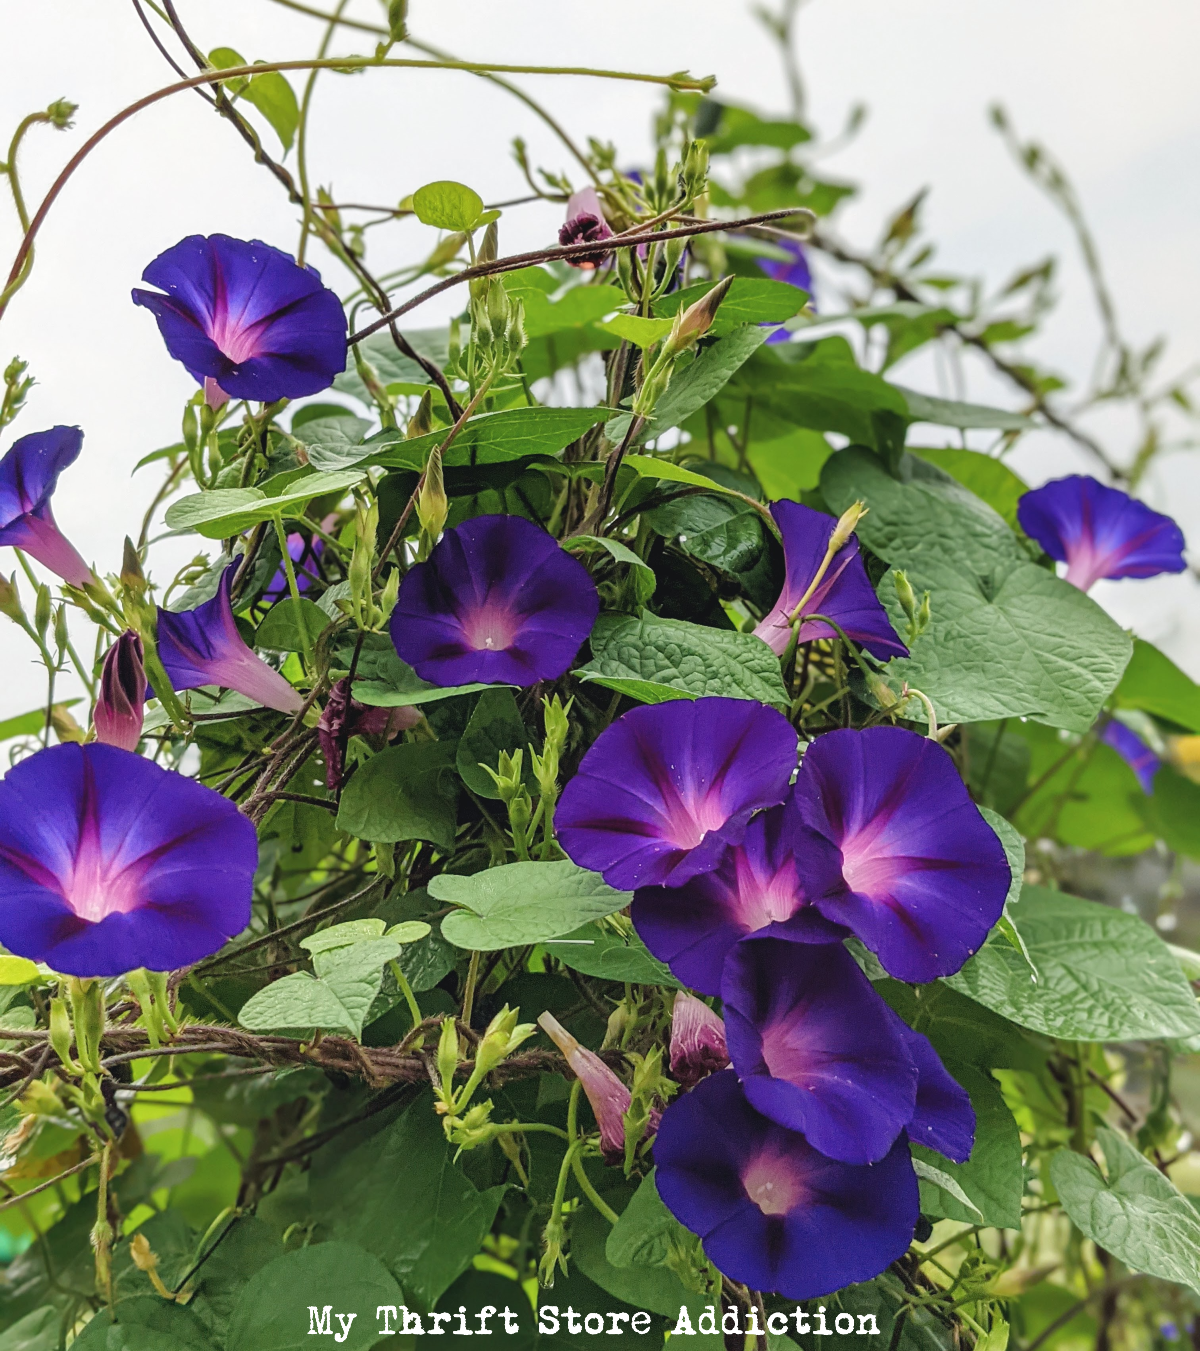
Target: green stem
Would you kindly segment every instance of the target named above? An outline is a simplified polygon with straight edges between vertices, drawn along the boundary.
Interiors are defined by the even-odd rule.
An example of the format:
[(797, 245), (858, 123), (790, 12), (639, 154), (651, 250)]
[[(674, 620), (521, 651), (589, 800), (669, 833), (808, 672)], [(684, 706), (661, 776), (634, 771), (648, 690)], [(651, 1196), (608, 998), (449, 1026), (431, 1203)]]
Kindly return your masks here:
[(401, 993), (406, 1001), (412, 1021), (412, 1029), (416, 1028), (423, 1019), (413, 991), (409, 982), (400, 967), (398, 961), (394, 959), (388, 964), (391, 970)]
[[(314, 68), (310, 71), (305, 87), (300, 109), (297, 138), (297, 168), (303, 202), (303, 212), (297, 256), (297, 263), (303, 267), (312, 216), (312, 205), (309, 187), (307, 161), (307, 121), (318, 70)], [(323, 58), (327, 55), (329, 45), (337, 30), (338, 24), (348, 0), (339, 0), (334, 13), (329, 19), (325, 34), (318, 50), (318, 59)]]
[(590, 1202), (610, 1224), (615, 1225), (620, 1216), (603, 1199), (598, 1193), (591, 1182), (587, 1177), (580, 1154), (576, 1151), (572, 1158), (572, 1167), (577, 1181)]
[(470, 1026), (480, 962), (480, 952), (476, 949), (471, 954), (463, 997), (461, 1019), (464, 1024)]
[(22, 232), (28, 230), (30, 221), (19, 184), (17, 169), (17, 156), (20, 145), (25, 135), (35, 124), (51, 122), (50, 116), (44, 112), (28, 114), (19, 124), (10, 143), (5, 168)]
[(287, 534), (281, 516), (277, 514), (271, 518), (281, 550), (283, 564), (299, 630), (306, 664), (312, 663), (312, 647), (301, 605), (301, 598), (288, 544)]

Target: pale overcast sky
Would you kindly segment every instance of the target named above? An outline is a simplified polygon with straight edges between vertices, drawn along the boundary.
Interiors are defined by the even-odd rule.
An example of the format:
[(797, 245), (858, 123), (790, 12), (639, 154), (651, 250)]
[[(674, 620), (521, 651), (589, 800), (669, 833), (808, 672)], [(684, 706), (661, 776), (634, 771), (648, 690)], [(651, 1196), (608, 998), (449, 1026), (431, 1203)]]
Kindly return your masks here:
[[(1021, 132), (1048, 143), (1072, 174), (1104, 254), (1121, 318), (1134, 340), (1170, 337), (1172, 369), (1200, 358), (1200, 271), (1197, 267), (1200, 11), (1187, 0), (813, 0), (802, 13), (800, 47), (814, 122), (832, 132), (856, 100), (868, 103), (871, 117), (852, 148), (829, 163), (830, 172), (865, 185), (839, 224), (848, 239), (869, 242), (886, 216), (923, 184), (931, 188), (926, 217), (944, 265), (1002, 281), (1019, 265), (1070, 248), (1063, 222), (1015, 169), (985, 115), (990, 102), (1003, 100)], [(122, 535), (135, 532), (154, 482), (129, 470), (144, 453), (175, 440), (191, 380), (165, 353), (149, 315), (128, 297), (148, 260), (187, 233), (223, 231), (295, 250), (296, 213), (234, 132), (193, 95), (179, 95), (125, 125), (75, 175), (40, 237), (38, 267), (0, 326), (0, 363), (19, 352), (39, 382), (6, 439), (57, 423), (79, 423), (87, 434), (82, 458), (64, 477), (54, 505), (61, 526), (103, 571), (118, 566)], [(521, 195), (522, 183), (508, 146), (514, 134), (527, 138), (534, 163), (570, 171), (564, 152), (533, 115), (505, 94), (465, 74), (391, 71), (318, 80), (310, 152), (311, 175), (346, 200), (394, 202), (426, 181), (450, 177), (472, 184), (489, 201)], [(603, 7), (564, 0), (411, 0), (413, 34), (467, 58), (716, 73), (719, 96), (782, 111), (785, 84), (763, 29), (736, 0), (609, 0)], [(0, 144), (25, 114), (63, 96), (81, 105), (74, 131), (35, 130), (26, 138), (21, 167), (28, 200), (34, 204), (71, 152), (111, 113), (172, 77), (123, 0), (0, 0), (5, 69), (0, 86)], [(656, 90), (626, 83), (525, 77), (575, 137), (613, 140), (626, 164), (645, 160)], [(233, 46), (251, 60), (312, 55), (320, 26), (267, 0), (177, 0), (200, 47)], [(1095, 597), (1200, 677), (1200, 621), (1196, 584), (1186, 577), (1098, 586)], [(1094, 353), (1095, 314), (1074, 260), (1061, 273), (1062, 311), (1037, 351), (1057, 369), (1083, 377)], [(1179, 517), (1200, 556), (1200, 460), (1182, 454), (1163, 464), (1143, 487), (1149, 501)], [(36, 705), (44, 687), (15, 629), (0, 630), (5, 676), (0, 692), (0, 719)], [(1011, 462), (1032, 482), (1089, 467), (1060, 443), (1040, 434), (1023, 443)], [(506, 251), (547, 241), (559, 224), (554, 210), (538, 206), (507, 213), (500, 238)], [(421, 226), (397, 228), (376, 262), (413, 256)], [(0, 258), (10, 258), (18, 237), (9, 201), (0, 197)], [(372, 0), (351, 0), (347, 13), (377, 21), (383, 8)], [(932, 372), (914, 365), (897, 378), (933, 391)], [(346, 34), (338, 51), (370, 50), (370, 37)], [(984, 401), (1005, 396), (981, 377), (971, 392)], [(342, 280), (318, 251), (312, 257), (337, 285)]]

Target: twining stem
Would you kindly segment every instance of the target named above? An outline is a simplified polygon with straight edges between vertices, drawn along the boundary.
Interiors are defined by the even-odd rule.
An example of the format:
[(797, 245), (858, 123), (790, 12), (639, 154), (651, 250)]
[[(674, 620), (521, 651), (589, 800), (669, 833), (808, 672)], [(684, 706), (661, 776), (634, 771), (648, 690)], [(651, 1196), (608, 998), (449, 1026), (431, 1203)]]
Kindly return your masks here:
[(412, 1030), (416, 1028), (423, 1019), (413, 991), (409, 982), (400, 967), (398, 960), (392, 960), (389, 965), (399, 989), (407, 1004), (412, 1021)]
[(480, 962), (480, 953), (477, 949), (471, 953), (462, 1004), (461, 1021), (469, 1027), (472, 1013)]
[[(297, 169), (303, 201), (303, 211), (297, 257), (297, 263), (303, 267), (304, 263), (312, 216), (312, 206), (307, 163), (307, 132), (309, 112), (316, 79), (319, 72), (318, 67), (309, 72), (301, 102), (297, 135)], [(329, 45), (336, 33), (339, 20), (349, 0), (338, 0), (334, 14), (330, 16), (327, 27), (318, 51), (318, 58), (324, 58), (328, 52)]]
[(306, 662), (311, 662), (312, 646), (301, 604), (301, 598), (289, 547), (287, 534), (283, 524), (281, 515), (275, 514), (271, 518), (282, 553), (282, 562), (286, 575), (297, 624), (299, 629)]

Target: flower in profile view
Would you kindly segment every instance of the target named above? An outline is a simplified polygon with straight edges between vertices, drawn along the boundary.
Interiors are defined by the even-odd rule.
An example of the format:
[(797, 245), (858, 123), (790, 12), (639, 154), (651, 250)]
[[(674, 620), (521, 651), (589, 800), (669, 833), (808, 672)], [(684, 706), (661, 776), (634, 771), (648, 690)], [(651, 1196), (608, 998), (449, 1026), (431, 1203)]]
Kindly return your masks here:
[(812, 587), (838, 523), (834, 518), (795, 501), (775, 502), (770, 509), (780, 529), (785, 553), (785, 582), (781, 596), (754, 631), (780, 656), (788, 646), (794, 613), (799, 605), (801, 620), (798, 637), (800, 643), (836, 636), (832, 627), (819, 620), (805, 620), (803, 616), (821, 614), (833, 620), (855, 641), (881, 660), (908, 655), (908, 650), (896, 634), (884, 608), (871, 585), (854, 534), (838, 550), (816, 586)]
[(189, 236), (157, 257), (144, 271), (142, 279), (160, 291), (133, 290), (133, 301), (154, 313), (166, 347), (204, 388), (210, 405), (220, 402), (217, 391), (229, 397), (264, 402), (313, 394), (326, 389), (345, 368), (347, 351), (347, 320), (340, 301), (311, 266), (299, 266), (290, 255), (259, 240), (247, 241), (219, 234)]
[(93, 713), (97, 741), (129, 751), (136, 751), (141, 736), (144, 716), (143, 709), (147, 685), (143, 663), (144, 654), (141, 638), (133, 630), (126, 630), (108, 650), (102, 667), (99, 694)]
[(731, 1060), (751, 1106), (776, 1123), (803, 1134), (809, 1144), (832, 1159), (859, 1164), (873, 1163), (884, 1157), (915, 1114), (918, 1071), (888, 1008), (841, 943), (808, 944), (761, 936), (740, 941), (727, 957), (722, 985), (724, 1017)]
[(1021, 496), (1016, 512), (1022, 529), (1054, 559), (1068, 564), (1064, 579), (1086, 593), (1100, 579), (1145, 578), (1164, 573), (1179, 573), (1186, 569), (1184, 537), (1176, 522), (1116, 488), (1106, 486), (1089, 476), (1073, 475), (1047, 483)]
[(249, 923), (257, 847), (255, 828), (230, 800), (199, 783), (112, 745), (70, 743), (43, 750), (18, 763), (0, 782), (0, 941), (11, 951), (64, 973), (84, 977), (112, 977), (142, 967), (161, 972), (187, 966), (216, 951)]
[(669, 1055), (670, 1070), (674, 1078), (685, 1088), (691, 1087), (709, 1074), (724, 1068), (730, 1063), (723, 1021), (709, 1006), (686, 991), (680, 990), (676, 994), (673, 1006)]
[(1113, 718), (1106, 722), (1098, 733), (1098, 739), (1116, 752), (1132, 769), (1144, 794), (1149, 796), (1153, 793), (1154, 781), (1161, 764), (1160, 758), (1133, 730), (1117, 719)]
[(782, 714), (761, 704), (735, 698), (702, 698), (635, 707), (598, 736), (565, 788), (555, 816), (560, 845), (576, 865), (601, 872), (610, 886), (626, 890), (643, 886), (677, 886), (714, 866), (727, 845), (740, 842), (754, 811), (783, 802), (797, 758), (797, 734)]
[(260, 704), (285, 713), (298, 713), (304, 701), (291, 684), (247, 647), (236, 626), (231, 601), (231, 586), (236, 565), (232, 564), (223, 571), (215, 597), (190, 611), (174, 612), (157, 609), (157, 651), (174, 690), (181, 691), (217, 684), (242, 694)]
[[(601, 1153), (607, 1162), (616, 1163), (624, 1158), (625, 1148), (624, 1114), (630, 1109), (631, 1092), (597, 1054), (582, 1046), (549, 1012), (543, 1012), (538, 1019), (539, 1024), (566, 1059), (571, 1070), (580, 1081), (593, 1111), (599, 1131)], [(657, 1114), (652, 1114), (651, 1133), (657, 1125)]]
[(653, 955), (668, 965), (675, 976), (686, 985), (707, 995), (719, 995), (726, 956), (741, 937), (756, 933), (780, 933), (824, 942), (845, 937), (850, 930), (829, 921), (807, 901), (797, 870), (797, 848), (810, 855), (826, 853), (828, 867), (837, 867), (837, 852), (832, 844), (804, 832), (793, 801), (758, 813), (750, 821), (740, 842), (724, 849), (718, 860), (680, 885), (639, 887), (630, 912), (637, 932)]
[(706, 1078), (665, 1108), (655, 1141), (656, 1184), (663, 1202), (684, 1226), (701, 1236), (705, 1253), (723, 1274), (756, 1290), (775, 1292), (794, 1300), (810, 1299), (876, 1276), (908, 1249), (919, 1214), (918, 1185), (906, 1142), (900, 1137), (883, 1159), (871, 1165), (849, 1164), (825, 1157), (800, 1135), (769, 1120), (751, 1107), (733, 1069)]
[(760, 270), (772, 279), (788, 283), (810, 294), (813, 290), (812, 273), (805, 249), (798, 239), (776, 237), (771, 242), (789, 256), (787, 258), (759, 257), (756, 261)]
[(1012, 877), (1002, 843), (974, 805), (949, 753), (936, 742), (904, 728), (882, 726), (861, 730), (835, 730), (818, 737), (807, 749), (793, 792), (803, 827), (840, 853), (840, 862), (831, 867), (831, 852), (798, 847), (798, 869), (809, 901), (826, 918), (851, 930), (878, 958), (890, 975), (907, 982), (924, 983), (955, 972), (980, 946), (1001, 915)]
[(18, 439), (0, 461), (0, 544), (19, 548), (71, 585), (81, 587), (93, 580), (93, 572), (59, 529), (52, 514), (51, 501), (60, 474), (76, 460), (82, 447), (83, 433), (78, 427), (57, 426), (44, 432), (34, 433)]
[(890, 1013), (893, 1026), (902, 1038), (917, 1070), (917, 1089), (914, 1113), (906, 1128), (909, 1141), (932, 1149), (959, 1163), (968, 1161), (973, 1147), (976, 1122), (975, 1113), (968, 1094), (948, 1072), (928, 1038), (908, 1026), (898, 1015)]
[[(571, 195), (567, 204), (566, 219), (559, 232), (559, 243), (564, 246), (588, 242), (599, 242), (613, 237), (613, 232), (607, 223), (599, 196), (595, 187), (588, 186)], [(593, 270), (601, 265), (610, 255), (610, 250), (598, 249), (594, 252), (567, 260), (571, 266), (586, 270)]]
[(594, 625), (600, 607), (596, 587), (586, 569), (544, 530), (519, 516), (491, 515), (472, 518), (445, 532), (427, 560), (412, 567), (402, 581), (389, 628), (397, 654), (424, 679), (443, 688), (473, 682), (512, 684), (525, 687), (563, 675)]

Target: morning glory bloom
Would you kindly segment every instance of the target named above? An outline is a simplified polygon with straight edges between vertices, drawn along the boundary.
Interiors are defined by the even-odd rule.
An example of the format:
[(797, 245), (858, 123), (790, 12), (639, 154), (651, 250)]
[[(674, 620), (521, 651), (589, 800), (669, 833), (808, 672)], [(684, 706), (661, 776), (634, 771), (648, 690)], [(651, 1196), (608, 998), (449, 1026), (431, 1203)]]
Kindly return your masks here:
[(54, 519), (50, 503), (60, 474), (76, 460), (82, 447), (83, 433), (78, 427), (57, 426), (43, 432), (31, 434), (16, 440), (0, 461), (0, 544), (19, 548), (69, 584), (81, 587), (93, 580), (92, 570), (61, 532)]
[[(319, 563), (324, 551), (324, 541), (316, 536), (310, 538), (298, 532), (292, 532), (287, 537), (289, 556), (292, 562), (298, 590), (301, 595), (307, 594), (315, 582), (321, 579)], [(290, 588), (285, 568), (282, 561), (263, 593), (262, 600), (270, 604), (286, 598), (290, 595)]]
[(639, 887), (630, 912), (637, 931), (653, 955), (667, 964), (681, 982), (707, 995), (719, 995), (726, 956), (740, 938), (753, 933), (778, 933), (825, 942), (846, 936), (850, 930), (826, 920), (806, 899), (797, 871), (796, 848), (826, 854), (826, 867), (837, 868), (837, 853), (832, 844), (804, 832), (792, 802), (757, 813), (750, 822), (740, 842), (725, 849), (716, 862), (678, 886)]
[(753, 812), (784, 800), (797, 755), (797, 734), (782, 714), (759, 703), (733, 698), (703, 698), (636, 707), (606, 729), (587, 752), (575, 776), (566, 785), (555, 816), (560, 846), (577, 865), (602, 873), (609, 885), (623, 890), (656, 885), (677, 886), (714, 866), (727, 845), (740, 842)]
[[(559, 232), (559, 243), (564, 246), (588, 242), (598, 242), (612, 238), (613, 233), (606, 220), (598, 193), (594, 187), (589, 186), (571, 195), (567, 204), (566, 219)], [(593, 270), (601, 265), (610, 255), (610, 250), (599, 249), (595, 252), (567, 260), (571, 266), (585, 270)]]
[(966, 1162), (973, 1148), (976, 1119), (969, 1095), (946, 1070), (928, 1038), (911, 1028), (891, 1011), (892, 1024), (902, 1038), (916, 1067), (918, 1076), (915, 1110), (906, 1130), (910, 1142), (928, 1147), (959, 1163)]
[(798, 944), (774, 937), (747, 938), (734, 946), (726, 961), (721, 990), (730, 1058), (751, 1106), (777, 1124), (802, 1133), (810, 1145), (830, 1158), (853, 1164), (873, 1164), (885, 1156), (915, 1114), (918, 1072), (892, 1014), (842, 943)]
[(723, 1021), (709, 1006), (686, 991), (680, 990), (676, 994), (673, 1006), (669, 1058), (670, 1070), (675, 1079), (685, 1088), (691, 1087), (709, 1074), (724, 1068), (730, 1063)]
[(684, 1226), (701, 1236), (705, 1253), (723, 1274), (754, 1289), (798, 1300), (813, 1298), (874, 1277), (908, 1250), (919, 1214), (918, 1185), (905, 1140), (899, 1139), (882, 1161), (866, 1166), (842, 1163), (820, 1154), (800, 1135), (772, 1122), (751, 1107), (733, 1070), (712, 1075), (666, 1107), (655, 1141), (656, 1185), (664, 1203)]
[(286, 713), (297, 713), (304, 704), (300, 695), (283, 676), (269, 666), (246, 645), (236, 626), (231, 601), (231, 587), (236, 564), (232, 564), (223, 571), (216, 596), (191, 610), (175, 613), (158, 608), (157, 631), (158, 654), (175, 691), (183, 691), (213, 684), (232, 689), (267, 707)]
[(1022, 529), (1054, 559), (1068, 564), (1064, 579), (1086, 592), (1100, 579), (1140, 578), (1185, 571), (1184, 537), (1176, 522), (1116, 488), (1107, 487), (1090, 476), (1072, 475), (1046, 484), (1021, 496), (1016, 513)]
[(41, 751), (18, 763), (0, 782), (0, 939), (8, 950), (64, 973), (84, 977), (112, 977), (140, 967), (165, 972), (189, 965), (216, 951), (248, 924), (257, 851), (256, 830), (231, 801), (203, 785), (130, 752), (109, 745), (70, 743)]
[(760, 257), (756, 260), (759, 269), (772, 279), (782, 281), (798, 287), (811, 295), (813, 288), (811, 269), (803, 246), (799, 240), (777, 238), (770, 241), (789, 255), (787, 259)]
[(102, 668), (99, 696), (93, 711), (93, 722), (97, 741), (129, 751), (136, 751), (142, 732), (144, 715), (143, 710), (147, 684), (143, 664), (143, 646), (139, 634), (127, 629), (108, 650)]
[(826, 919), (848, 927), (874, 952), (890, 975), (907, 982), (922, 983), (956, 972), (979, 947), (1001, 914), (1012, 876), (1003, 847), (971, 799), (948, 752), (936, 742), (904, 728), (883, 726), (860, 730), (834, 730), (819, 737), (808, 747), (793, 792), (803, 826), (841, 853), (840, 863), (830, 868), (830, 853), (800, 846), (796, 859), (808, 899)]
[(810, 596), (804, 599), (819, 569), (838, 521), (798, 502), (782, 501), (772, 504), (771, 511), (780, 528), (784, 547), (786, 571), (783, 592), (754, 632), (781, 656), (789, 644), (793, 611), (802, 600), (799, 642), (834, 637), (834, 630), (821, 621), (803, 621), (803, 615), (822, 614), (833, 620), (855, 641), (881, 660), (908, 655), (908, 650), (898, 637), (869, 580), (854, 535), (839, 549)]
[(1099, 740), (1106, 744), (1125, 760), (1136, 776), (1144, 794), (1148, 796), (1153, 793), (1155, 777), (1161, 765), (1160, 757), (1131, 729), (1119, 720), (1114, 718), (1105, 723), (1098, 733)]
[(345, 368), (347, 351), (347, 320), (338, 296), (322, 285), (319, 273), (310, 266), (300, 267), (291, 256), (258, 240), (245, 241), (217, 234), (189, 236), (157, 257), (143, 272), (142, 280), (166, 293), (134, 289), (133, 301), (153, 312), (168, 350), (205, 389), (210, 406), (214, 401), (210, 380), (229, 397), (266, 402), (324, 391)]
[(397, 653), (423, 679), (443, 687), (475, 682), (512, 684), (525, 687), (561, 676), (570, 666), (597, 618), (599, 603), (596, 587), (586, 569), (544, 530), (520, 516), (491, 515), (472, 518), (445, 532), (427, 560), (412, 567), (404, 577), (389, 627)]

